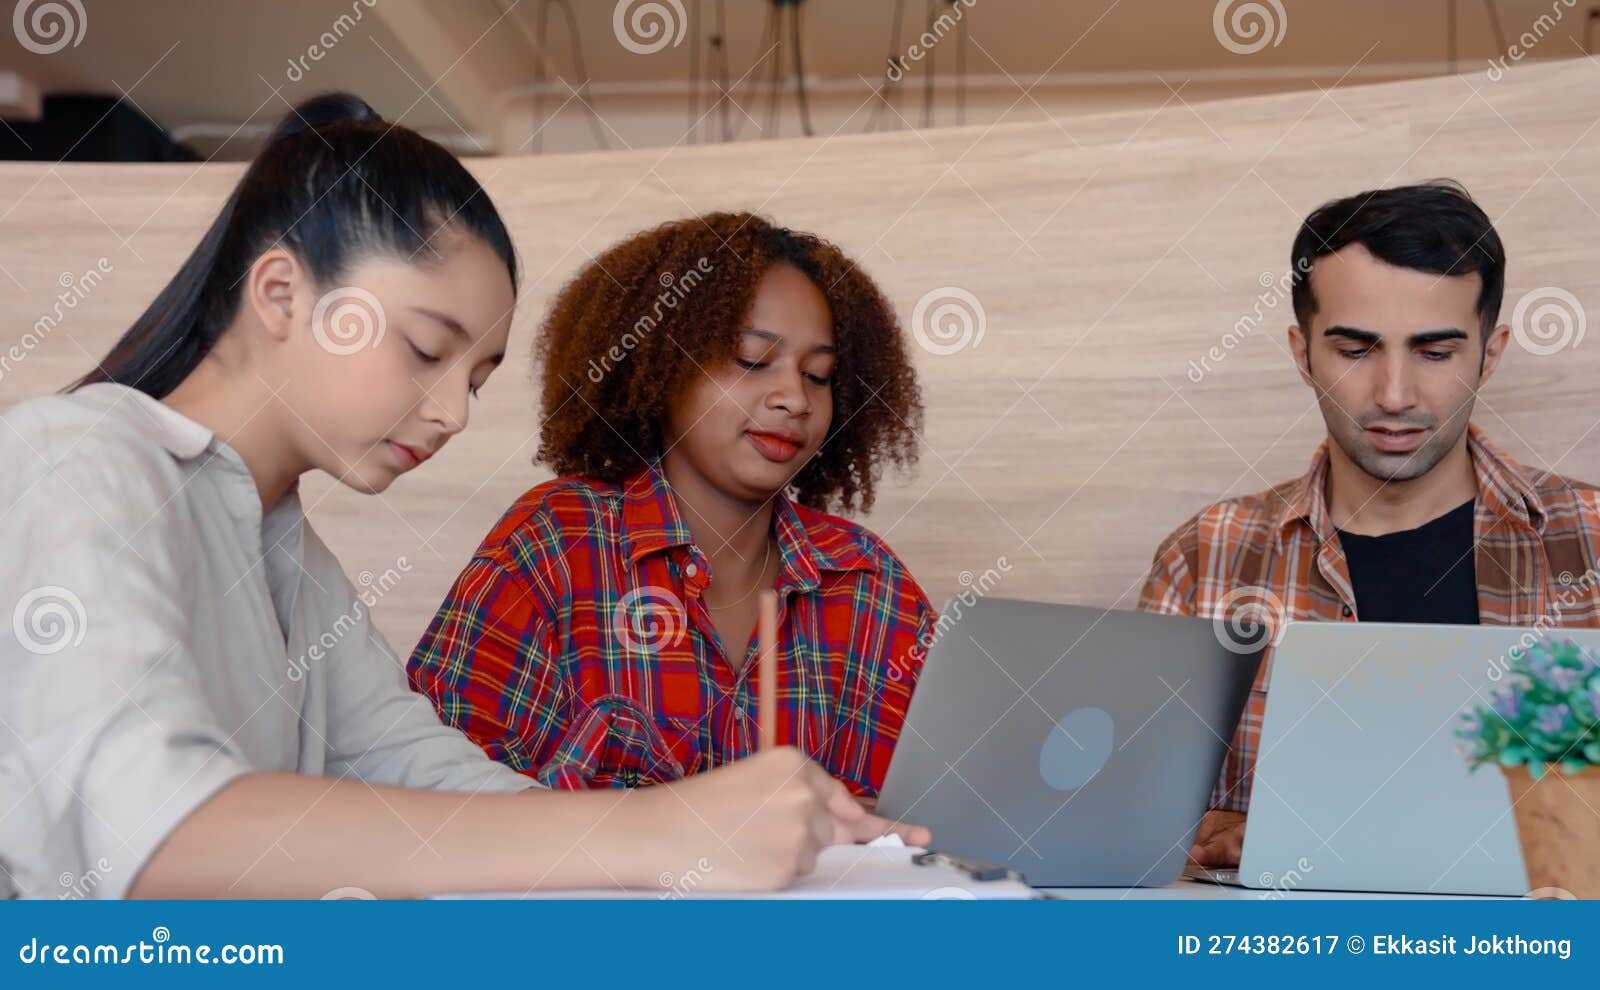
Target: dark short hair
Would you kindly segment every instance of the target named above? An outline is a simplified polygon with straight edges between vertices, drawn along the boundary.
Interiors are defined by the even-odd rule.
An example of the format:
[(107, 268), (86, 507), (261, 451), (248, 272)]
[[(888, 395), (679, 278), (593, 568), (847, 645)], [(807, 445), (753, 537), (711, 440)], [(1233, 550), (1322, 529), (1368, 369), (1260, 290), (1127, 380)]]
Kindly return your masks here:
[(1309, 281), (1315, 260), (1358, 242), (1374, 256), (1391, 265), (1439, 275), (1479, 274), (1482, 284), (1476, 304), (1484, 345), (1498, 321), (1504, 293), (1505, 251), (1492, 222), (1458, 181), (1443, 179), (1417, 184), (1369, 191), (1326, 203), (1311, 213), (1299, 228), (1291, 251), (1292, 301), (1297, 322), (1305, 329), (1318, 306)]

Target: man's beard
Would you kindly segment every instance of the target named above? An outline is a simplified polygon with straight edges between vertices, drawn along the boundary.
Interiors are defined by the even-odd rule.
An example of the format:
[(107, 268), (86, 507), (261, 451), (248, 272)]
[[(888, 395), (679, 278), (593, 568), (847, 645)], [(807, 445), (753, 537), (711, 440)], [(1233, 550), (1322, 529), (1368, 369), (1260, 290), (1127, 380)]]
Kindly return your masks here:
[(1381, 482), (1407, 482), (1424, 476), (1434, 469), (1456, 445), (1470, 420), (1471, 401), (1456, 414), (1441, 424), (1432, 418), (1405, 421), (1402, 425), (1431, 431), (1426, 439), (1414, 450), (1403, 453), (1389, 453), (1373, 448), (1366, 431), (1368, 424), (1393, 423), (1393, 417), (1387, 417), (1380, 413), (1363, 416), (1361, 421), (1355, 421), (1335, 406), (1331, 416), (1325, 413), (1330, 435), (1351, 462), (1371, 477)]

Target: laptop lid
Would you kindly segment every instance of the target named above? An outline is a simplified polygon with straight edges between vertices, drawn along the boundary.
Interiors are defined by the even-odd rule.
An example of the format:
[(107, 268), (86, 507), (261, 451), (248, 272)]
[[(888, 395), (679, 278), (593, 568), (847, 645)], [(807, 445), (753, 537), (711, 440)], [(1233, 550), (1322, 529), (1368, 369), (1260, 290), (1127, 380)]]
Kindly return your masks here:
[(931, 827), (936, 848), (968, 858), (1016, 868), (1036, 886), (1126, 886), (1167, 884), (1179, 876), (1260, 662), (1259, 650), (1240, 646), (1205, 619), (984, 597), (970, 606), (955, 600), (945, 606), (878, 802), (878, 812)]
[[(1459, 713), (1470, 704), (1487, 705), (1509, 662), (1508, 650), (1539, 638), (1531, 628), (1480, 626), (1290, 622), (1273, 656), (1240, 870), (1241, 883), (1251, 886), (1354, 891), (1523, 895), (1528, 889), (1504, 776), (1491, 766), (1469, 774), (1454, 734)], [(1600, 630), (1560, 630), (1554, 633), (1600, 648)]]

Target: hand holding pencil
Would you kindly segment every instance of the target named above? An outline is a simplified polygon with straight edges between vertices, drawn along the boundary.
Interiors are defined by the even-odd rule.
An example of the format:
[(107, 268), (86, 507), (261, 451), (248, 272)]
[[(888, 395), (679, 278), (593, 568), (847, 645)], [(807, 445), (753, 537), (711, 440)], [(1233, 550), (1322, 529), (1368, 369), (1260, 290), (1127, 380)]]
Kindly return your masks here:
[[(757, 683), (758, 753), (769, 753), (778, 748), (777, 729), (777, 697), (778, 666), (777, 657), (778, 601), (776, 592), (770, 589), (762, 592), (759, 601), (758, 624)], [(834, 821), (833, 845), (867, 841), (892, 832), (898, 834), (910, 845), (927, 845), (932, 839), (926, 828), (891, 822), (869, 812), (836, 780), (824, 774), (827, 808)]]

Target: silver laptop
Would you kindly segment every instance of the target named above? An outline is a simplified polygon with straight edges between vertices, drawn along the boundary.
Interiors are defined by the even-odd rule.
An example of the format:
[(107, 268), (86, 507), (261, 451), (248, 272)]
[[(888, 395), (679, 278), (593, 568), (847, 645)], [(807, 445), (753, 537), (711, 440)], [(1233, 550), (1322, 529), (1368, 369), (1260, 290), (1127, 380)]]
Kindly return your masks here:
[(1035, 886), (1131, 886), (1168, 884), (1181, 872), (1260, 662), (1260, 651), (1222, 634), (1211, 620), (987, 598), (963, 608), (958, 600), (946, 605), (878, 801), (879, 813), (931, 827), (936, 849), (970, 860), (1017, 869)]
[[(1239, 870), (1190, 874), (1259, 889), (1454, 894), (1523, 895), (1528, 890), (1506, 783), (1493, 766), (1469, 774), (1455, 735), (1458, 713), (1471, 704), (1487, 705), (1492, 691), (1503, 679), (1511, 648), (1537, 639), (1534, 629), (1481, 626), (1289, 622), (1274, 654)], [(1558, 629), (1551, 634), (1600, 648), (1600, 631)]]

